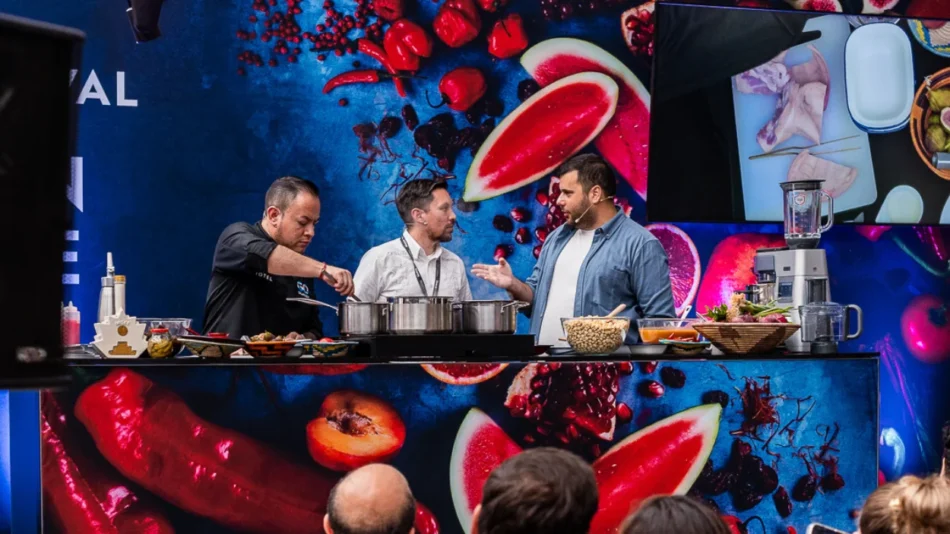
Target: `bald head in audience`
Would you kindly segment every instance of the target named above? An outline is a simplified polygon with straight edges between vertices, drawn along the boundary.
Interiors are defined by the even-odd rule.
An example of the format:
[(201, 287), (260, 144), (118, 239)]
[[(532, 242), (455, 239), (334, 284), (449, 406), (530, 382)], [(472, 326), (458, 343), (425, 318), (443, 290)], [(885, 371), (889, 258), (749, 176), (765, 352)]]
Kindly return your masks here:
[(330, 493), (326, 516), (324, 518), (324, 530), (328, 534), (414, 534), (415, 501), (405, 477), (393, 467), (382, 464), (369, 464), (350, 473), (337, 483)]

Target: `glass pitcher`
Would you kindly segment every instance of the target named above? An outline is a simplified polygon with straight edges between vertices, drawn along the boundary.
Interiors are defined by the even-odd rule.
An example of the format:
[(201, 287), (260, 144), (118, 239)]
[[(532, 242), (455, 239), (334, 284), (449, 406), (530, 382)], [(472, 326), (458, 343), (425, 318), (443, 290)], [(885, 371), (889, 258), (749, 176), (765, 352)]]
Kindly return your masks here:
[[(856, 305), (843, 305), (832, 302), (812, 302), (799, 307), (802, 341), (809, 343), (835, 343), (856, 339), (863, 331), (862, 309)], [(856, 328), (854, 333), (850, 332), (851, 324), (849, 310), (855, 310)]]
[[(833, 224), (833, 198), (821, 189), (822, 180), (804, 180), (802, 181), (784, 182), (780, 184), (784, 195), (783, 203), (784, 211), (784, 237), (789, 248), (794, 249), (816, 248), (821, 234), (831, 228)], [(823, 201), (827, 201), (828, 216), (826, 225), (821, 225), (821, 206)]]

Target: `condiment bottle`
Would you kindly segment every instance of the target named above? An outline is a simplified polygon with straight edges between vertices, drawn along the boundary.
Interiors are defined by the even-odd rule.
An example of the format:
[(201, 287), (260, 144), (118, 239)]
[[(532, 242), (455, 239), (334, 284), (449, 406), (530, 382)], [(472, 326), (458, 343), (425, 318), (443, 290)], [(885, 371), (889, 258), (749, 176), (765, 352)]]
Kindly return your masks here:
[(114, 306), (114, 278), (109, 276), (100, 278), (102, 286), (100, 291), (98, 313), (98, 318), (97, 322), (103, 323), (107, 317), (114, 315), (116, 312)]
[(62, 334), (63, 344), (67, 346), (80, 344), (80, 313), (77, 307), (70, 301), (68, 306), (65, 306), (62, 311)]
[(116, 314), (114, 295), (114, 276), (115, 270), (113, 264), (112, 252), (107, 252), (107, 275), (101, 278), (101, 285), (97, 318), (98, 323), (104, 322), (105, 318)]
[(119, 313), (121, 311), (125, 311), (128, 315), (128, 310), (126, 306), (126, 277), (123, 275), (116, 275), (114, 278), (114, 303), (115, 313)]

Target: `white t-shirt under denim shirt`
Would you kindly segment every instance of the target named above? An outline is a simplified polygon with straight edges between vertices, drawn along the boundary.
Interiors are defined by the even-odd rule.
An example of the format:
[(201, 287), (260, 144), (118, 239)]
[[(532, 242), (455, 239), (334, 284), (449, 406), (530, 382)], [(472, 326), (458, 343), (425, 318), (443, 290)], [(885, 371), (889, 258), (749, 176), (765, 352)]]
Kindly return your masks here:
[(538, 339), (538, 345), (567, 346), (566, 341), (560, 341), (564, 334), (561, 322), (561, 318), (570, 318), (574, 316), (575, 299), (578, 279), (581, 267), (591, 247), (594, 236), (594, 230), (577, 230), (563, 249), (555, 264), (552, 281)]
[[(459, 256), (439, 245), (432, 255), (426, 255), (424, 249), (405, 231), (403, 235), (412, 255), (412, 260), (400, 240), (396, 239), (373, 248), (365, 253), (354, 275), (355, 296), (364, 302), (384, 302), (388, 297), (423, 296), (413, 268), (413, 261), (422, 277), (429, 296), (446, 296), (458, 300), (473, 300), (464, 264)], [(437, 261), (440, 257), (442, 262), (441, 271), (441, 280), (438, 295), (434, 295)]]

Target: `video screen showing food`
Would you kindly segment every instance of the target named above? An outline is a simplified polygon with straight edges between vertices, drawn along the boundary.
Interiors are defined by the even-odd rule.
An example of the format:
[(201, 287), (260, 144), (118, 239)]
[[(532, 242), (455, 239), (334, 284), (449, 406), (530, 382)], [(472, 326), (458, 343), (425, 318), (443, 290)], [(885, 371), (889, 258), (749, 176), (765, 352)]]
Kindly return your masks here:
[(950, 224), (950, 21), (737, 9), (660, 3), (657, 10), (650, 163), (648, 183), (648, 218), (653, 221), (778, 222), (784, 220), (781, 182), (822, 179), (822, 189), (832, 197), (835, 224)]

